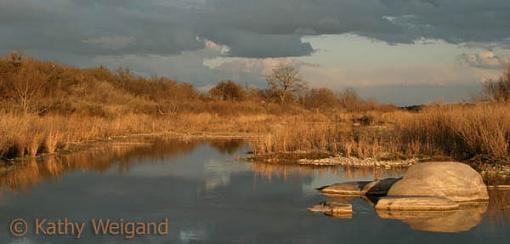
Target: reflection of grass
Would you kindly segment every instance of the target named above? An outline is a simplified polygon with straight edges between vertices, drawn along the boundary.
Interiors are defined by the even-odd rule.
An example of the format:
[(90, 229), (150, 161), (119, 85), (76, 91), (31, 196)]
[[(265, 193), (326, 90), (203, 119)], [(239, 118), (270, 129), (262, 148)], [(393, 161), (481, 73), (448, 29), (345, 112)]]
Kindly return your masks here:
[[(103, 145), (98, 145), (85, 151), (75, 153), (58, 155), (50, 155), (41, 159), (31, 158), (9, 166), (5, 165), (11, 169), (5, 170), (0, 177), (0, 189), (5, 188), (17, 191), (21, 191), (29, 189), (44, 180), (49, 179), (56, 179), (66, 172), (77, 170), (88, 171), (103, 172), (115, 166), (124, 171), (128, 171), (133, 164), (141, 162), (152, 162), (156, 160), (165, 159), (192, 151), (196, 147), (204, 142), (193, 140), (189, 141), (175, 140), (156, 139), (145, 142), (135, 141), (129, 141), (118, 143), (107, 143)], [(226, 150), (227, 146), (222, 149)]]
[(371, 168), (361, 168), (339, 167), (335, 166), (329, 167), (300, 166), (300, 165), (287, 164), (269, 163), (255, 162), (251, 164), (251, 170), (257, 175), (269, 180), (275, 177), (286, 179), (292, 175), (303, 176), (307, 176), (315, 174), (330, 174), (337, 175), (341, 178), (345, 179), (368, 178), (379, 179), (383, 178), (400, 176), (404, 173), (404, 169), (393, 169)]
[(245, 145), (244, 141), (240, 139), (227, 140), (215, 139), (211, 139), (207, 141), (209, 145), (214, 148), (221, 153), (232, 154), (239, 150), (239, 149)]
[(489, 206), (487, 214), (489, 219), (492, 223), (497, 224), (503, 223), (510, 224), (510, 190), (498, 190), (494, 189), (489, 191), (490, 199)]

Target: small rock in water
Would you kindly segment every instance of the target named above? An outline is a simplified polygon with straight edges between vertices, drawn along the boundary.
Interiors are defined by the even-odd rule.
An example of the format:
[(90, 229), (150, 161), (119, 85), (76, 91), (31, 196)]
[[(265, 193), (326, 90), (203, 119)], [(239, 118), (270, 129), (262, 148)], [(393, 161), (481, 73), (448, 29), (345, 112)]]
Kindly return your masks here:
[(352, 215), (352, 205), (347, 203), (327, 202), (323, 202), (308, 208), (309, 211), (316, 212), (320, 212), (329, 215), (339, 217), (349, 217), (349, 219)]
[(361, 181), (357, 182), (346, 182), (333, 184), (331, 185), (318, 188), (322, 193), (331, 194), (345, 195), (354, 196), (361, 196), (366, 194), (363, 190), (363, 189), (366, 185), (370, 183), (370, 181)]
[(372, 196), (385, 196), (392, 185), (396, 182), (402, 178), (388, 178), (386, 179), (370, 181), (359, 181), (338, 183), (318, 188), (322, 193), (328, 194), (332, 194), (350, 196), (365, 196), (363, 195)]

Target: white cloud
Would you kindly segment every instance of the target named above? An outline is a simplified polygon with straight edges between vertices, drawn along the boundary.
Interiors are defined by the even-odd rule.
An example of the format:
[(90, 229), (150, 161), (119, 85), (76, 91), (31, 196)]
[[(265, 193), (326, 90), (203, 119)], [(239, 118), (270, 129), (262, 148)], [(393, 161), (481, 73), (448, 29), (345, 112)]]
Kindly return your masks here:
[(275, 68), (281, 65), (293, 65), (299, 69), (303, 66), (308, 66), (312, 65), (292, 58), (215, 58), (217, 59), (207, 60), (206, 59), (205, 64), (212, 68), (225, 71), (232, 72), (245, 72), (256, 73), (262, 75), (268, 74)]
[(503, 54), (499, 55), (491, 51), (481, 51), (477, 53), (465, 53), (460, 55), (459, 58), (462, 63), (475, 67), (479, 68), (494, 69), (500, 69), (509, 64), (510, 64), (510, 54)]

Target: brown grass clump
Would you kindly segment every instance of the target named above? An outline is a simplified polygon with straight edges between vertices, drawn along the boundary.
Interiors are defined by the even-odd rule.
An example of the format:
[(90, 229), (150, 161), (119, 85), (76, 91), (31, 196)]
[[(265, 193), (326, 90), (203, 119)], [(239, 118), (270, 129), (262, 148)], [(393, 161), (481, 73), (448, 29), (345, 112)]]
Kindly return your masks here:
[(337, 115), (332, 118), (319, 114), (296, 116), (283, 121), (269, 128), (270, 133), (266, 136), (253, 141), (251, 145), (256, 154), (267, 154), (285, 152), (306, 152), (311, 151), (326, 152), (364, 158), (381, 155), (387, 152), (396, 152), (394, 144), (390, 142), (391, 135), (388, 131), (384, 129), (386, 125), (382, 124), (369, 124), (363, 125), (358, 122), (359, 113)]
[[(385, 159), (418, 156), (422, 157), (447, 156), (462, 160), (481, 154), (496, 157), (508, 156), (510, 152), (510, 104), (502, 103), (487, 103), (474, 105), (436, 105), (427, 107), (420, 112), (395, 111), (383, 113), (360, 114), (356, 113), (339, 115), (334, 118), (322, 116), (303, 116), (283, 121), (270, 127), (269, 132), (266, 136), (253, 141), (251, 145), (256, 154), (265, 154), (307, 151), (318, 151), (362, 158), (376, 158)], [(360, 118), (371, 116), (370, 122), (360, 124)]]
[(469, 158), (479, 154), (484, 154), (499, 157), (505, 156), (509, 154), (510, 133), (510, 108), (509, 104), (503, 103), (490, 104), (436, 106), (430, 107), (419, 113), (404, 117), (398, 119), (398, 126), (396, 132), (400, 135), (401, 143), (406, 151), (412, 153), (433, 154), (440, 153), (463, 159)]

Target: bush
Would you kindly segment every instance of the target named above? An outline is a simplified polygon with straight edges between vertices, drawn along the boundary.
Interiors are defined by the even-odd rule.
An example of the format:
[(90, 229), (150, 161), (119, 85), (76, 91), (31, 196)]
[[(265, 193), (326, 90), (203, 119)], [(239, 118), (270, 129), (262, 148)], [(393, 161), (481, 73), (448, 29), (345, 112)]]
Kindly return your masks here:
[(223, 81), (219, 82), (216, 86), (209, 90), (209, 93), (212, 98), (227, 101), (240, 101), (245, 99), (245, 92), (241, 86), (234, 82), (230, 80), (226, 80), (228, 81)]

